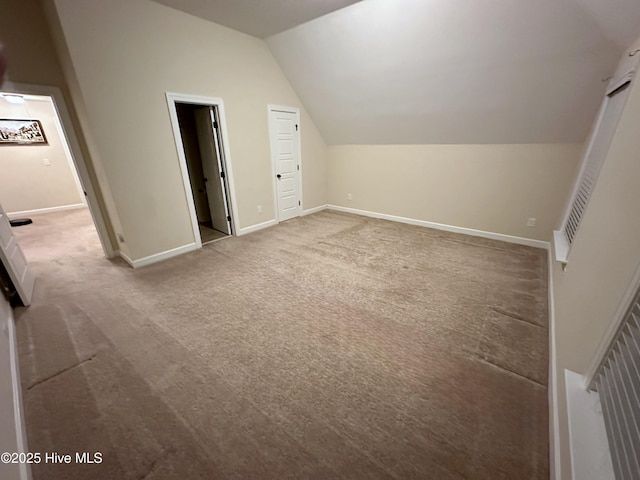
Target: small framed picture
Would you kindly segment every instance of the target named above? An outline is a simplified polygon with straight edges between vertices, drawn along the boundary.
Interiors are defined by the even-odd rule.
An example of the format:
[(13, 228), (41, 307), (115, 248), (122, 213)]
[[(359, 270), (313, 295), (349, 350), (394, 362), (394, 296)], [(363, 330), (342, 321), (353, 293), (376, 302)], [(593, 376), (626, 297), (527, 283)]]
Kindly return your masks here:
[(0, 119), (0, 145), (47, 145), (48, 143), (41, 122), (36, 119)]

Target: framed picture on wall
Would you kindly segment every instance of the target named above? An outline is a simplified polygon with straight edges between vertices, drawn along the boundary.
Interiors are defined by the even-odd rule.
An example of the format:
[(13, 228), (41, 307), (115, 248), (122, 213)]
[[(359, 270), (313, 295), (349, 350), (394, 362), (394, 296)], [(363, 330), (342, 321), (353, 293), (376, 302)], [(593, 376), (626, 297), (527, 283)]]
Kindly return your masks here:
[(0, 145), (47, 145), (48, 143), (41, 122), (36, 119), (0, 119)]

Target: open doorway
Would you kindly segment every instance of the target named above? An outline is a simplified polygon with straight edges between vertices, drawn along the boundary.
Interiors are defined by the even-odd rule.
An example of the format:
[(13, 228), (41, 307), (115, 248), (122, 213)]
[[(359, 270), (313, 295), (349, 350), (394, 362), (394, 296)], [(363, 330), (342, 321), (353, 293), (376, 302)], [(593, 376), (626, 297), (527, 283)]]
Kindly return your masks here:
[(200, 235), (202, 244), (206, 244), (220, 239), (232, 234), (232, 229), (225, 170), (217, 131), (219, 123), (216, 110), (214, 106), (184, 103), (176, 102), (176, 109), (187, 166), (191, 190), (193, 196)]
[[(8, 263), (22, 254), (20, 261), (13, 262), (16, 271), (22, 272), (19, 277), (29, 273), (29, 262), (50, 261), (63, 255), (72, 257), (83, 249), (97, 258), (101, 257), (99, 237), (95, 224), (87, 207), (86, 195), (74, 162), (73, 153), (54, 99), (53, 95), (16, 93), (9, 91), (0, 91), (0, 163), (2, 167), (0, 178), (0, 212), (9, 222), (11, 229), (4, 231), (4, 246), (13, 249), (7, 253)], [(70, 242), (66, 235), (71, 235), (75, 242)]]
[(233, 186), (230, 163), (225, 138), (223, 105), (220, 99), (209, 99), (167, 93), (167, 99), (179, 158), (187, 195), (197, 247), (214, 242), (235, 234), (236, 225), (234, 216)]
[(0, 91), (0, 162), (2, 162), (3, 174), (0, 178), (0, 200), (10, 216), (37, 214), (68, 209), (81, 208), (86, 206), (84, 192), (75, 168), (70, 150), (52, 97), (47, 95), (20, 95)]
[[(56, 87), (6, 82), (0, 94), (0, 118), (4, 119), (4, 144), (0, 148), (5, 158), (0, 199), (10, 219), (25, 217), (32, 218), (37, 225), (15, 228), (15, 232), (34, 229), (49, 224), (59, 229), (69, 230), (83, 226), (90, 236), (97, 237), (99, 250), (108, 258), (114, 257), (115, 253), (101, 208), (81, 149), (60, 89)], [(51, 239), (50, 232), (44, 229), (33, 237)], [(21, 134), (21, 130), (34, 135), (32, 141)], [(41, 251), (46, 254), (44, 246)], [(51, 244), (47, 241), (41, 244)]]

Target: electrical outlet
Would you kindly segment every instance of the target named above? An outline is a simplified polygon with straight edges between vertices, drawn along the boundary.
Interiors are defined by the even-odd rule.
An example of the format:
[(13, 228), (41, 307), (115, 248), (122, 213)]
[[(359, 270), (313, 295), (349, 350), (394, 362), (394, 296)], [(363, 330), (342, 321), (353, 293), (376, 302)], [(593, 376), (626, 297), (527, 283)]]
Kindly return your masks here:
[(257, 208), (257, 213), (260, 214), (263, 212), (263, 207), (260, 205), (258, 205)]
[(527, 222), (527, 227), (535, 227), (536, 222), (536, 218), (532, 217), (530, 217)]
[(353, 201), (353, 197), (351, 193), (350, 192), (347, 196), (347, 200), (351, 201), (352, 199)]
[(50, 166), (51, 164), (50, 160), (48, 158), (44, 158), (43, 160), (43, 164), (46, 166)]

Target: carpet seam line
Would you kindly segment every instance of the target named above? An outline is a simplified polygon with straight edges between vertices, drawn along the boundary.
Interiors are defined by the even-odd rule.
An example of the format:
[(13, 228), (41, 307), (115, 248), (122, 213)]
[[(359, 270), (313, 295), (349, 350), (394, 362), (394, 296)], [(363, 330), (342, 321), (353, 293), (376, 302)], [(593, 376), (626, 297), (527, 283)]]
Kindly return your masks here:
[(69, 371), (77, 367), (82, 365), (87, 362), (90, 361), (97, 356), (97, 353), (77, 363), (58, 372), (50, 376), (40, 380), (36, 382), (27, 388), (28, 391), (35, 387)]
[(501, 309), (493, 307), (490, 307), (490, 309), (497, 313), (508, 317), (528, 324), (537, 327), (542, 328), (546, 328), (542, 325), (540, 325), (524, 318), (511, 313)]
[(524, 379), (537, 385), (546, 388), (548, 387), (546, 385), (531, 378), (514, 371), (490, 361), (490, 360), (485, 358), (479, 357), (479, 360), (492, 366), (500, 369), (510, 373)]

